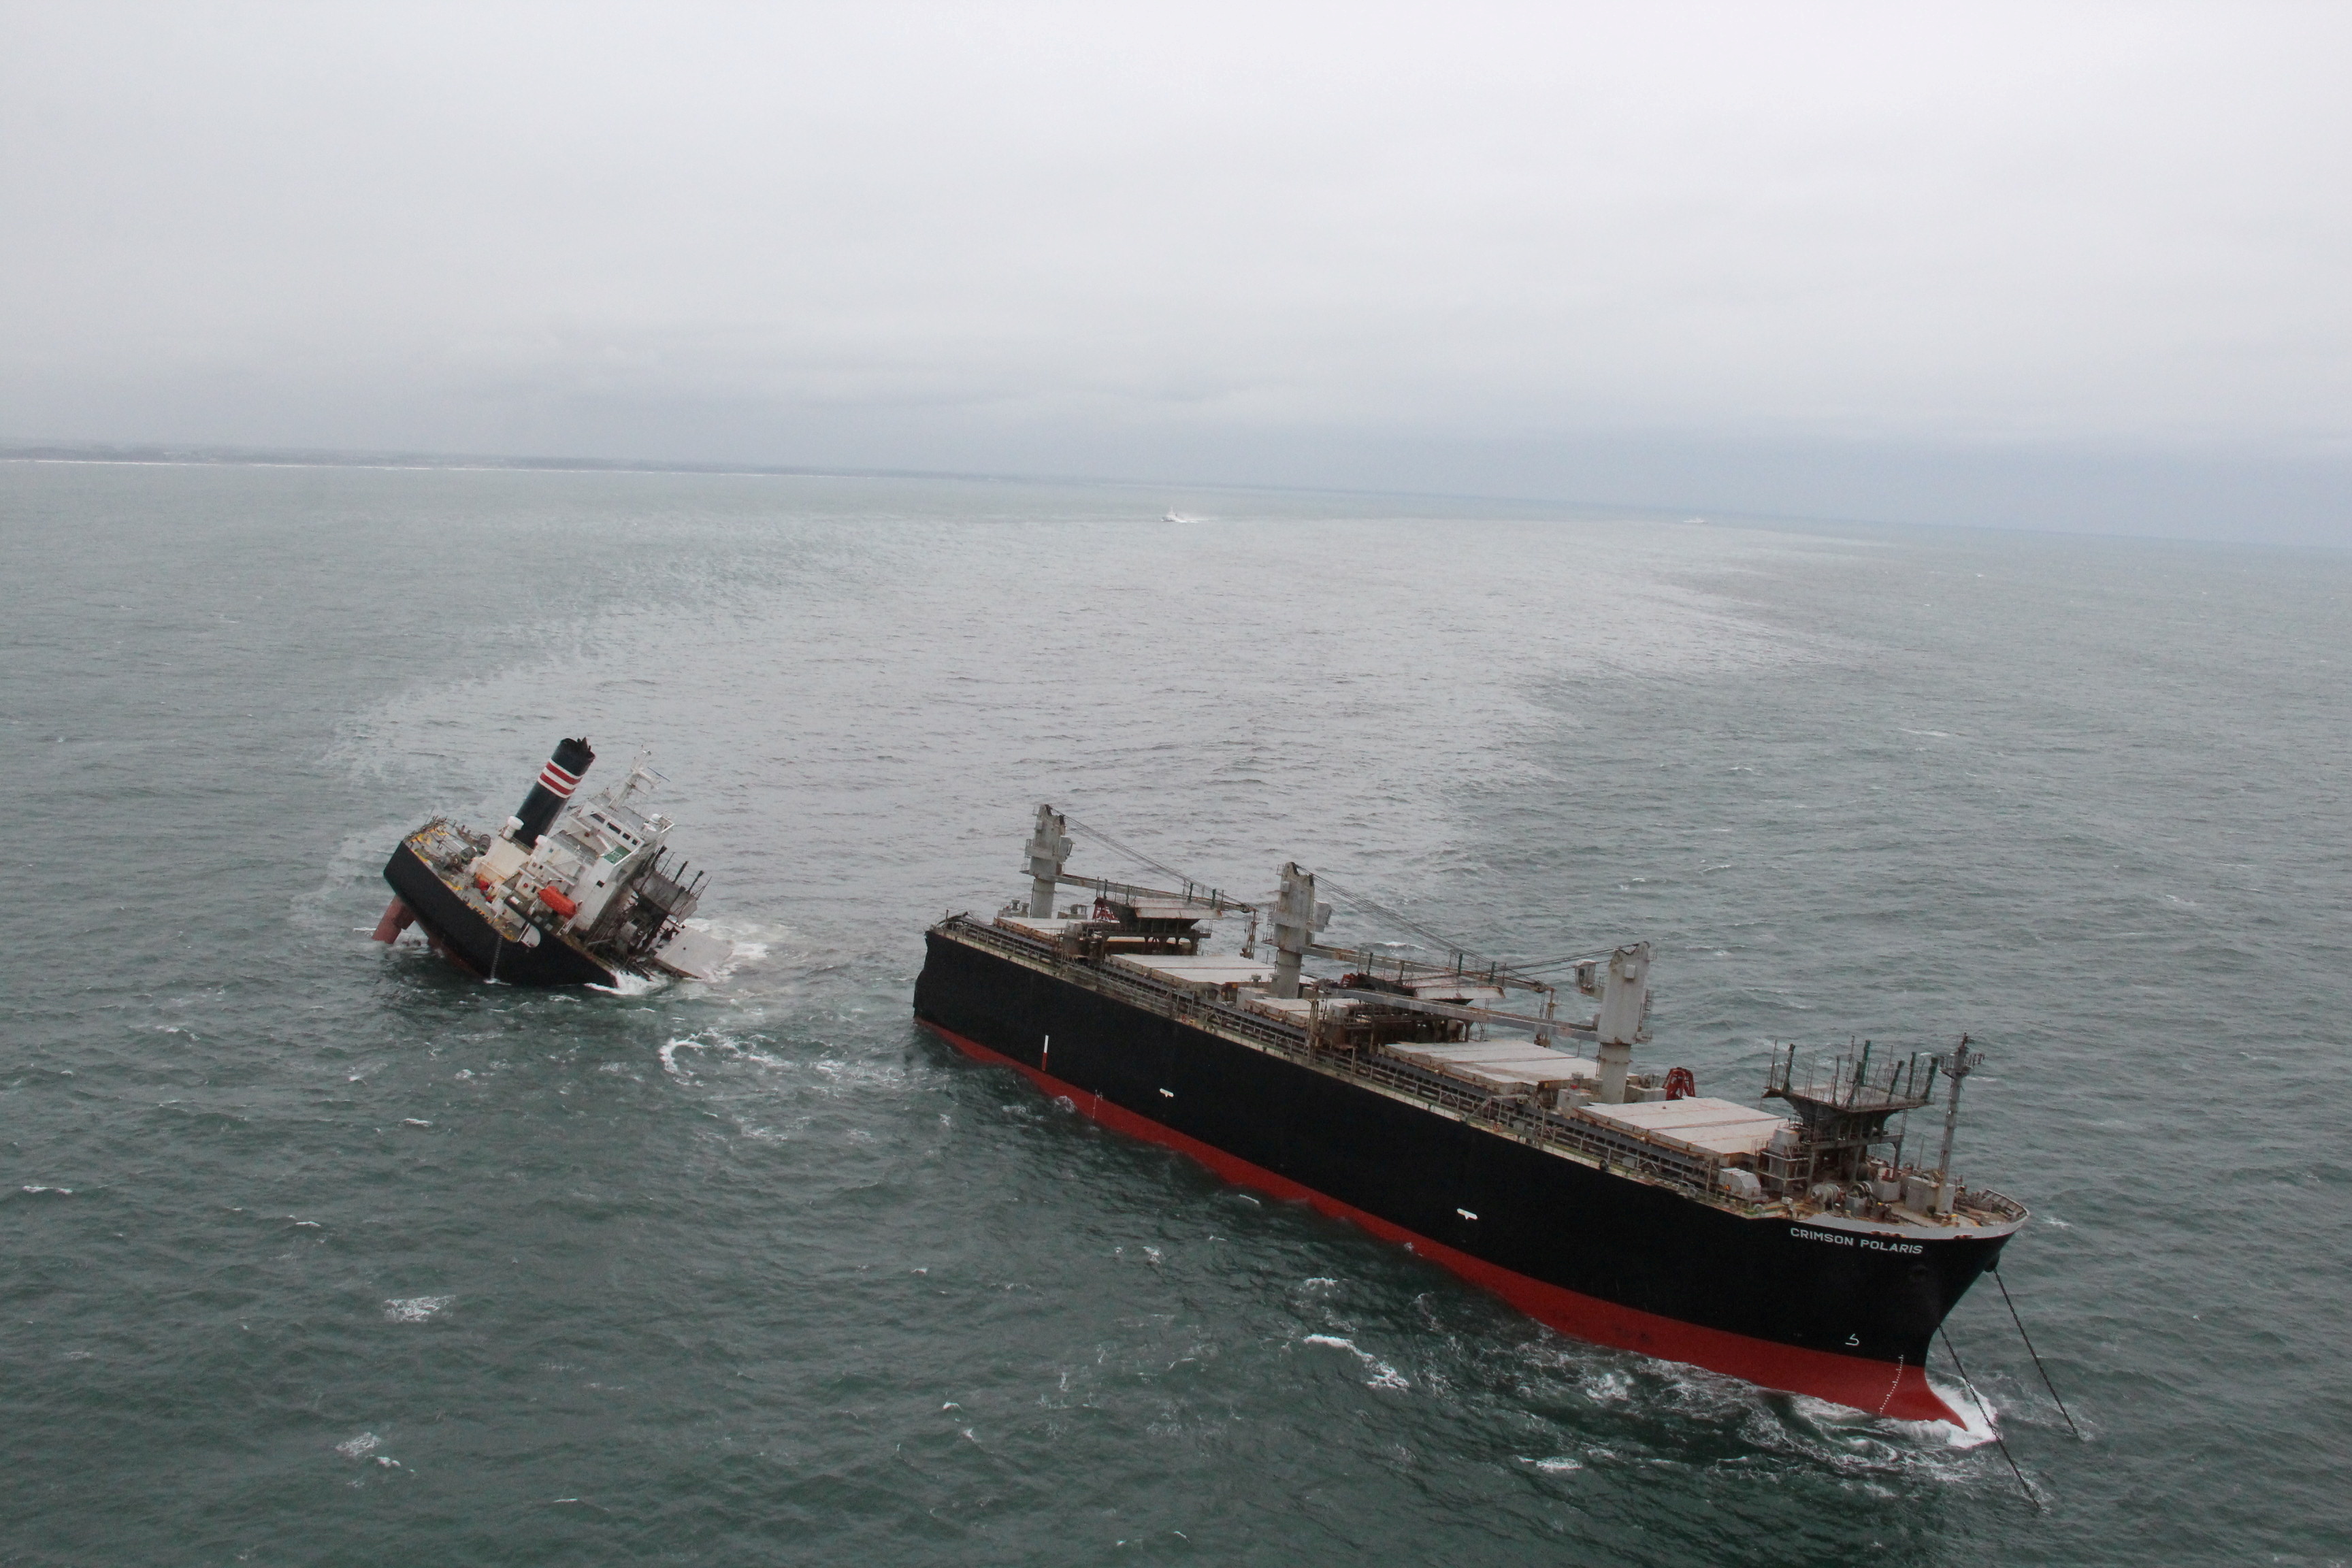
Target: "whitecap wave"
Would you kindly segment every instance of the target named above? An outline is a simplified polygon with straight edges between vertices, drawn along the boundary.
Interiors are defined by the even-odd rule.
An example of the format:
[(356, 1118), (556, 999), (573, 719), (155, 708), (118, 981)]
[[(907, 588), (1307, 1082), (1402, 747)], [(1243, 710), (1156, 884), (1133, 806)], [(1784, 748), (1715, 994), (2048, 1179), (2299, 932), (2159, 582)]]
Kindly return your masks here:
[(782, 1058), (753, 1049), (723, 1034), (707, 1033), (667, 1040), (657, 1052), (665, 1072), (685, 1083), (696, 1081), (696, 1074), (679, 1061), (680, 1053), (691, 1051), (711, 1058), (733, 1059), (770, 1068), (782, 1068), (789, 1065)]
[(456, 1297), (444, 1295), (387, 1300), (383, 1304), (385, 1319), (391, 1321), (406, 1323), (427, 1321), (454, 1303)]
[(1582, 1391), (1596, 1403), (1625, 1403), (1633, 1397), (1633, 1381), (1629, 1373), (1619, 1370), (1599, 1372), (1580, 1380)]
[(1365, 1384), (1370, 1387), (1400, 1390), (1408, 1390), (1411, 1384), (1395, 1368), (1359, 1347), (1349, 1338), (1327, 1334), (1316, 1333), (1305, 1336), (1304, 1343), (1346, 1350), (1356, 1357), (1363, 1366), (1374, 1373)]

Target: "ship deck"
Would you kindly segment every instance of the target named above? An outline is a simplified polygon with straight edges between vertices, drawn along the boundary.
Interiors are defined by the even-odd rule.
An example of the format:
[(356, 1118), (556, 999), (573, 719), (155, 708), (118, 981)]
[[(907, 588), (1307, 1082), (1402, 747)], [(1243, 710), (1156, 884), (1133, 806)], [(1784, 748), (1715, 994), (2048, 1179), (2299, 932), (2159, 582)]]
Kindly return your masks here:
[(484, 843), (445, 819), (435, 819), (410, 835), (407, 843), (421, 862), (474, 914), (502, 938), (510, 942), (531, 942), (530, 923), (506, 907), (489, 900), (464, 874), (463, 867), (483, 849)]
[[(1541, 1104), (1536, 1091), (1597, 1079), (1597, 1064), (1526, 1037), (1443, 1043), (1392, 1043), (1360, 1051), (1318, 1045), (1320, 1022), (1350, 1004), (1316, 998), (1281, 999), (1265, 994), (1274, 965), (1249, 958), (1180, 952), (1112, 952), (1089, 960), (1068, 952), (1065, 934), (1082, 922), (1003, 916), (992, 922), (958, 914), (933, 928), (937, 933), (1326, 1075), (1621, 1177), (1673, 1188), (1687, 1199), (1748, 1218), (1800, 1220), (1813, 1227), (1911, 1239), (2009, 1234), (2027, 1217), (2022, 1205), (1988, 1189), (1963, 1190), (1951, 1215), (1936, 1215), (1903, 1211), (1881, 1220), (1828, 1211), (1802, 1197), (1749, 1200), (1723, 1190), (1719, 1173), (1742, 1157), (1755, 1156), (1788, 1123), (1782, 1115), (1700, 1096), (1619, 1104)], [(1423, 986), (1435, 1000), (1476, 1002), (1475, 976)]]

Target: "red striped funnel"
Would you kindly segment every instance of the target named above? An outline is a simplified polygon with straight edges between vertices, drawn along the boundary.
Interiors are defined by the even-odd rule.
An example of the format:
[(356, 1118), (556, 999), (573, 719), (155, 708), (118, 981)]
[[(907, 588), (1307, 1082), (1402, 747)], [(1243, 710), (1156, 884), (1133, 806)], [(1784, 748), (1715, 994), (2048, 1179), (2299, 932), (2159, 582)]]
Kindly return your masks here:
[(553, 820), (593, 760), (593, 752), (585, 738), (562, 740), (517, 814), (520, 825), (510, 837), (526, 848), (533, 847)]

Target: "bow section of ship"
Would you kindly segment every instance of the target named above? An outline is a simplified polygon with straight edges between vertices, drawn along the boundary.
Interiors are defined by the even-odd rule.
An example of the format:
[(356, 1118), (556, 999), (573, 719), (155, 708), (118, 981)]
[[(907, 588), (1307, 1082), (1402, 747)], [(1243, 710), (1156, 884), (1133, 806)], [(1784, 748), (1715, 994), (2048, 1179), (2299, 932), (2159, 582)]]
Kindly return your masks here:
[[(914, 1000), (917, 1018), (969, 1056), (1008, 1066), (1104, 1124), (1183, 1152), (1230, 1180), (1347, 1218), (1441, 1264), (1565, 1333), (1895, 1417), (1958, 1421), (1924, 1373), (1930, 1340), (1947, 1314), (2028, 1217), (2022, 1205), (1953, 1175), (1950, 1146), (1961, 1082), (1979, 1058), (1971, 1050), (1874, 1058), (1868, 1046), (1811, 1066), (1790, 1046), (1775, 1060), (1762, 1096), (1780, 1110), (1699, 1096), (1688, 1070), (1635, 1071), (1632, 1047), (1647, 1040), (1649, 947), (1637, 943), (1561, 966), (1562, 984), (1501, 963), (1421, 962), (1328, 944), (1314, 877), (1291, 864), (1268, 907), (1190, 885), (1164, 890), (1067, 874), (1067, 819), (1042, 807), (1029, 848), (1030, 896), (991, 919), (952, 915), (930, 929)], [(1949, 1085), (1940, 1152), (1933, 1164), (1906, 1161), (1898, 1118), (1930, 1106), (1941, 1083)], [(1238, 954), (1203, 952), (1206, 919), (1247, 917)], [(1093, 895), (1055, 914), (1062, 887)]]

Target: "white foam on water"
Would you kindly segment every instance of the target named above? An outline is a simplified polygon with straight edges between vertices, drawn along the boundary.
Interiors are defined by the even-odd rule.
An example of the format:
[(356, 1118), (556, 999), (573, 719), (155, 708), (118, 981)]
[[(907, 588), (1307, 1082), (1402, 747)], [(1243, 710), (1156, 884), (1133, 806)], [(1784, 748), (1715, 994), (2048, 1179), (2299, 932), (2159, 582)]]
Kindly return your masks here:
[(1948, 1385), (1930, 1377), (1929, 1386), (1963, 1420), (1959, 1427), (1942, 1421), (1890, 1423), (1914, 1436), (1923, 1446), (1940, 1446), (1963, 1450), (1996, 1441), (1999, 1406), (1988, 1397), (1981, 1404), (1968, 1387)]
[(667, 975), (649, 977), (624, 971), (615, 973), (612, 985), (591, 984), (585, 989), (620, 997), (639, 997), (662, 990), (673, 984), (672, 978)]
[(774, 948), (793, 936), (791, 929), (781, 924), (742, 917), (730, 918), (695, 918), (684, 922), (687, 928), (730, 944), (731, 958), (716, 971), (716, 976), (723, 979), (743, 964), (756, 963), (768, 957)]
[[(1531, 1342), (1524, 1353), (1532, 1372), (1563, 1378), (1590, 1400), (1643, 1415), (1715, 1427), (1736, 1426), (1754, 1449), (1803, 1459), (1851, 1477), (1913, 1475), (1940, 1482), (1967, 1482), (1975, 1475), (1974, 1467), (1955, 1464), (1959, 1456), (1993, 1440), (1994, 1433), (1966, 1390), (1931, 1379), (1931, 1387), (1965, 1422), (1960, 1427), (1942, 1421), (1904, 1422), (1804, 1395), (1776, 1393), (1735, 1377), (1685, 1364), (1639, 1357), (1629, 1366), (1614, 1352), (1546, 1340)], [(1588, 1449), (1586, 1459), (1608, 1457)]]
[(1631, 1399), (1633, 1390), (1633, 1379), (1630, 1373), (1621, 1371), (1607, 1371), (1580, 1379), (1580, 1385), (1588, 1397), (1598, 1403), (1624, 1403)]
[(1412, 1385), (1391, 1366), (1360, 1348), (1349, 1338), (1317, 1333), (1307, 1335), (1302, 1342), (1346, 1350), (1374, 1373), (1365, 1384), (1369, 1387), (1406, 1390)]
[(714, 1058), (731, 1058), (770, 1068), (782, 1068), (790, 1065), (782, 1058), (746, 1047), (725, 1035), (693, 1036), (667, 1040), (657, 1053), (666, 1072), (682, 1082), (697, 1082), (696, 1075), (679, 1061), (679, 1053), (683, 1051), (704, 1053)]
[(364, 1432), (333, 1447), (336, 1452), (354, 1460), (364, 1458), (373, 1453), (381, 1445), (380, 1436), (371, 1432)]
[(1517, 1461), (1547, 1473), (1562, 1473), (1580, 1470), (1585, 1467), (1580, 1460), (1564, 1456), (1539, 1458), (1517, 1455)]
[(1893, 1420), (1800, 1395), (1781, 1405), (1776, 1399), (1759, 1403), (1742, 1430), (1759, 1447), (1796, 1457), (1850, 1478), (1866, 1488), (1892, 1482), (1895, 1478), (1967, 1487), (1979, 1486), (1986, 1480), (1981, 1459), (1964, 1457), (1997, 1440), (1995, 1431), (1965, 1392), (1930, 1379), (1932, 1389), (1965, 1419), (1962, 1426), (1940, 1421)]
[(387, 1300), (384, 1303), (384, 1315), (387, 1321), (397, 1322), (420, 1322), (427, 1321), (452, 1304), (457, 1298), (453, 1296), (428, 1296), (414, 1298)]
[(73, 1195), (74, 1189), (61, 1186), (33, 1184), (26, 1184), (20, 1188), (25, 1194), (33, 1194)]

